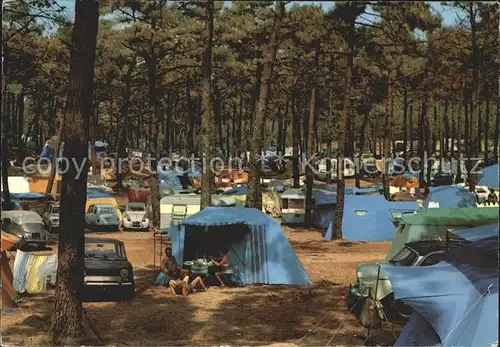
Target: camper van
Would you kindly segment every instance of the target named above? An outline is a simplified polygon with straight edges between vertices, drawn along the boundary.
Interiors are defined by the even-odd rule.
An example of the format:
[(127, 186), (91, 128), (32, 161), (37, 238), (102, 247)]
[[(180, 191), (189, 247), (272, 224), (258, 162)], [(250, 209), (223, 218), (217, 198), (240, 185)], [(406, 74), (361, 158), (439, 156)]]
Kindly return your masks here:
[(281, 212), (283, 223), (288, 224), (303, 224), (305, 221), (305, 203), (306, 195), (304, 189), (291, 188), (287, 190), (281, 194)]
[[(192, 193), (186, 194), (177, 194), (164, 196), (160, 201), (160, 228), (163, 229), (179, 224), (179, 222), (192, 215), (200, 211), (201, 195)], [(235, 207), (237, 203), (236, 200), (228, 196), (212, 196), (212, 200), (211, 205), (219, 207)]]

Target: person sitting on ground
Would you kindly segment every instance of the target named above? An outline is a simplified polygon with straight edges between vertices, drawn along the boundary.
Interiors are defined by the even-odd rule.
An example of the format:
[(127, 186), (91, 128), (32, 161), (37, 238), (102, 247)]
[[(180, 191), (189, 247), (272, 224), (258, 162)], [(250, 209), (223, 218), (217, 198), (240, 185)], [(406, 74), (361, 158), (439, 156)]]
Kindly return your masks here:
[(490, 191), (487, 198), (487, 204), (490, 205), (494, 205), (498, 204), (498, 198), (493, 188), (489, 188)]
[(172, 251), (171, 247), (166, 247), (164, 251), (165, 255), (161, 263), (161, 270), (154, 284), (160, 284), (165, 285), (169, 284), (171, 280), (176, 280), (182, 275), (181, 270), (176, 261), (174, 256), (172, 255)]
[(183, 279), (171, 280), (169, 283), (170, 288), (173, 295), (181, 295), (186, 296), (196, 291), (205, 291), (206, 287), (202, 280), (200, 276), (196, 277), (189, 285), (189, 276), (185, 276)]
[(219, 260), (215, 262), (215, 265), (221, 267), (223, 271), (218, 271), (214, 273), (215, 276), (221, 285), (221, 287), (225, 285), (221, 277), (224, 277), (225, 272), (227, 271), (230, 266), (229, 260), (228, 258), (228, 254), (227, 250), (224, 249), (220, 251), (220, 256)]

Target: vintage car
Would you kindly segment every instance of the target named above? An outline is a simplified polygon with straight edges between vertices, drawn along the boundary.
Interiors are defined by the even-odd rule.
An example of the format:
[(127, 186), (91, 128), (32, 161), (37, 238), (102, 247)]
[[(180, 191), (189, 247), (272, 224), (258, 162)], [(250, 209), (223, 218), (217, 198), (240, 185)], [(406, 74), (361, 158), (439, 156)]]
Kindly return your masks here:
[(147, 230), (149, 227), (149, 220), (147, 217), (146, 205), (142, 202), (131, 202), (126, 205), (124, 214), (123, 215), (123, 229), (125, 230), (129, 229), (138, 230)]
[(100, 238), (85, 238), (85, 258), (84, 289), (85, 299), (90, 299), (97, 293), (100, 299), (105, 298), (112, 301), (120, 299), (130, 300), (134, 298), (135, 286), (132, 264), (127, 260), (124, 243), (116, 239)]
[(47, 210), (43, 216), (42, 218), (45, 225), (49, 233), (53, 232), (55, 229), (59, 228), (59, 219), (60, 207), (59, 203), (55, 202), (48, 206)]
[[(390, 318), (394, 318), (396, 314), (400, 318), (407, 318), (411, 311), (410, 308), (401, 302), (394, 300), (393, 290), (389, 278), (380, 265), (385, 262), (377, 263), (363, 263), (358, 265), (356, 274), (357, 282), (349, 285), (348, 300), (348, 308), (358, 315), (362, 324), (375, 327), (380, 324), (380, 319), (383, 319), (384, 314)], [(443, 257), (447, 249), (459, 247), (469, 242), (455, 235), (454, 238), (447, 241), (433, 240), (416, 241), (405, 244), (404, 248), (391, 259), (385, 263), (397, 266), (417, 267), (437, 264)], [(362, 306), (366, 305), (374, 305), (381, 309), (378, 315), (373, 314), (373, 307), (371, 308), (372, 312)]]
[(120, 222), (116, 210), (114, 206), (110, 204), (91, 204), (88, 208), (85, 218), (86, 227), (91, 230), (98, 230), (109, 229), (115, 231), (119, 230), (119, 226)]
[(5, 232), (10, 233), (19, 237), (23, 240), (23, 244), (28, 245), (34, 245), (41, 249), (45, 248), (47, 242), (48, 234), (44, 227), (44, 224), (41, 217), (34, 211), (15, 210), (13, 211), (2, 211), (2, 228)]

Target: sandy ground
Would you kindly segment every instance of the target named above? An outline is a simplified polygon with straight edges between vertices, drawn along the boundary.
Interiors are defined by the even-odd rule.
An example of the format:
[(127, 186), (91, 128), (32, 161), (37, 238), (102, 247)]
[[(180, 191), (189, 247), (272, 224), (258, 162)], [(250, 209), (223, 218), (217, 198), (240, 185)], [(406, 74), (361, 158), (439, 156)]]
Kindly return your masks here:
[[(149, 232), (97, 233), (101, 236), (117, 238), (125, 242), (128, 257), (134, 267), (136, 279), (136, 298), (131, 302), (101, 302), (85, 303), (84, 308), (88, 319), (84, 319), (87, 337), (85, 343), (91, 345), (261, 345), (285, 346), (296, 345), (323, 346), (333, 337), (329, 345), (366, 345), (367, 330), (361, 327), (354, 316), (347, 313), (346, 296), (348, 283), (355, 281), (355, 268), (358, 263), (382, 260), (389, 247), (389, 242), (350, 243), (343, 241), (322, 241), (321, 233), (312, 229), (293, 229), (285, 227), (286, 234), (313, 282), (312, 290), (283, 286), (251, 286), (243, 288), (231, 288), (211, 287), (205, 292), (183, 297), (170, 295), (164, 287), (151, 285), (157, 272), (153, 267), (153, 235)], [(19, 309), (2, 315), (2, 334), (3, 344), (28, 345), (48, 345), (47, 332), (50, 326), (50, 317), (53, 307), (53, 292), (49, 292), (42, 295), (24, 296)], [(373, 331), (370, 345), (393, 345), (394, 339), (390, 324), (385, 324), (381, 330)], [(162, 249), (158, 243), (156, 253)], [(397, 335), (400, 327), (396, 327)]]

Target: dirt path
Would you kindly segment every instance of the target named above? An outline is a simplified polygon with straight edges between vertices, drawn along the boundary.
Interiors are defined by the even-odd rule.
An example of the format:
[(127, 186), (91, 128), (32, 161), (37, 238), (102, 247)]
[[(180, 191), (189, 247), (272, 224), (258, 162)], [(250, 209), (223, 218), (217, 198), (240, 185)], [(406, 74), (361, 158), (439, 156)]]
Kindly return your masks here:
[[(151, 284), (157, 272), (153, 270), (153, 236), (148, 232), (98, 233), (102, 237), (113, 237), (124, 241), (129, 259), (134, 267), (136, 279), (136, 298), (131, 302), (84, 303), (85, 309), (92, 325), (104, 341), (99, 340), (86, 323), (89, 344), (138, 345), (224, 345), (264, 345), (277, 344), (324, 345), (343, 322), (331, 345), (359, 345), (364, 342), (366, 332), (347, 311), (345, 298), (348, 284), (355, 280), (355, 268), (358, 263), (383, 259), (389, 247), (389, 242), (354, 243), (339, 241), (324, 242), (319, 231), (285, 228), (286, 235), (313, 282), (312, 290), (287, 286), (251, 286), (243, 288), (226, 288), (212, 287), (204, 293), (197, 293), (188, 297), (173, 297), (163, 288)], [(47, 333), (53, 302), (53, 294), (49, 292), (42, 295), (25, 297), (17, 312), (2, 315), (2, 335), (4, 344), (37, 345), (48, 343)], [(373, 343), (388, 345), (395, 341), (387, 328), (374, 334)], [(157, 245), (158, 252), (162, 249)]]

